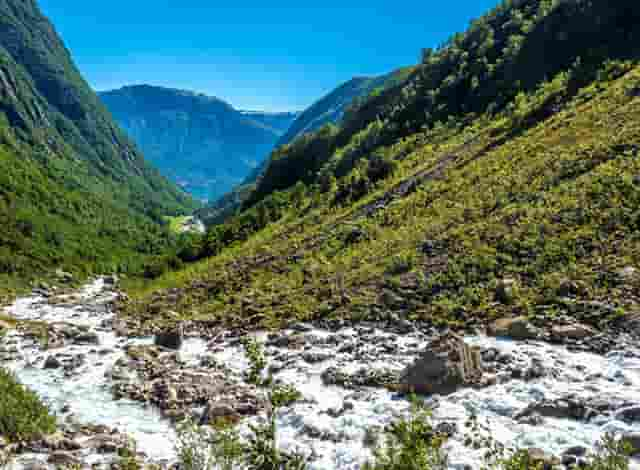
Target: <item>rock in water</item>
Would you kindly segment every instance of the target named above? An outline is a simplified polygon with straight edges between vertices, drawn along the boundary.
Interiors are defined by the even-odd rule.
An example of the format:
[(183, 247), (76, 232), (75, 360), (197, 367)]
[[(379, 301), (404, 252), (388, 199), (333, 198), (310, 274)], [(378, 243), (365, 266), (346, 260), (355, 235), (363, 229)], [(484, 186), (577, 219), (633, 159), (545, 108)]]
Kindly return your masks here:
[(425, 394), (449, 394), (455, 392), (459, 387), (479, 383), (482, 377), (482, 365), (480, 348), (468, 346), (461, 337), (454, 334), (448, 334), (434, 341), (416, 362), (410, 366), (402, 373), (399, 387), (401, 391)]
[(181, 348), (184, 338), (183, 329), (181, 325), (171, 330), (168, 330), (155, 336), (155, 345), (169, 349), (175, 350), (179, 350)]
[(509, 337), (515, 339), (521, 340), (530, 339), (534, 339), (539, 336), (539, 332), (529, 321), (526, 317), (522, 316), (521, 317), (511, 318), (503, 318), (495, 321), (489, 328), (488, 333), (493, 336)]

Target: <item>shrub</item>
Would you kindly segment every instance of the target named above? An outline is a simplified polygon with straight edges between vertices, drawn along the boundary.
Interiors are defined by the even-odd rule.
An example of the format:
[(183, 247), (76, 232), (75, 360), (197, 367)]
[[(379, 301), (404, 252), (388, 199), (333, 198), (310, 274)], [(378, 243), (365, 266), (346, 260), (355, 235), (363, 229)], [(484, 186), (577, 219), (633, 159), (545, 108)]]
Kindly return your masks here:
[(447, 457), (442, 448), (446, 438), (436, 432), (431, 424), (429, 411), (421, 403), (414, 399), (412, 407), (412, 412), (409, 418), (400, 420), (392, 424), (386, 431), (386, 439), (379, 447), (374, 450), (374, 462), (369, 462), (364, 466), (364, 470), (443, 470), (447, 468)]
[(41, 401), (36, 394), (30, 391), (21, 384), (17, 380), (10, 372), (0, 368), (0, 435), (4, 436), (14, 442), (27, 441), (37, 434), (49, 434), (55, 432), (55, 418), (50, 414), (49, 410)]

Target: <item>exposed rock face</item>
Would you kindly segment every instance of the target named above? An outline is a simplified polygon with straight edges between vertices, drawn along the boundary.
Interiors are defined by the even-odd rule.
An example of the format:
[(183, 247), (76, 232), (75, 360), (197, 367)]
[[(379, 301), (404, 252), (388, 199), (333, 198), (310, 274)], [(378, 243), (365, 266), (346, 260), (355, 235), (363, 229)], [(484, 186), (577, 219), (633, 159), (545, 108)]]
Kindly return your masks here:
[(505, 318), (497, 320), (489, 327), (489, 334), (493, 336), (502, 336), (520, 340), (529, 339), (534, 339), (539, 336), (539, 332), (529, 321), (526, 317), (520, 316), (522, 317), (510, 318)]
[(404, 391), (427, 394), (449, 394), (454, 392), (461, 386), (480, 383), (483, 370), (480, 349), (467, 345), (461, 337), (453, 334), (449, 334), (434, 341), (418, 360), (403, 372), (400, 381), (400, 389)]
[(169, 349), (175, 350), (179, 350), (181, 348), (184, 338), (183, 327), (180, 325), (171, 330), (166, 331), (162, 333), (157, 334), (154, 341), (156, 345)]

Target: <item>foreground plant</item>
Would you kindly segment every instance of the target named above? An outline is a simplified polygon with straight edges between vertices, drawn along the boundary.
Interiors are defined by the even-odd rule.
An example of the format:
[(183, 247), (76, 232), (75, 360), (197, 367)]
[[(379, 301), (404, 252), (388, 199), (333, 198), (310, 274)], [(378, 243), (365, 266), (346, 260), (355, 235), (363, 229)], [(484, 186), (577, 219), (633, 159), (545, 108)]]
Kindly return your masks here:
[(374, 451), (374, 461), (366, 464), (363, 470), (445, 470), (447, 466), (447, 457), (442, 445), (446, 442), (446, 437), (436, 432), (431, 423), (429, 410), (425, 408), (424, 404), (417, 399), (413, 397), (411, 414), (408, 418), (402, 419), (390, 425), (386, 432), (386, 439)]
[(0, 435), (13, 442), (27, 441), (37, 435), (49, 434), (54, 432), (56, 422), (55, 417), (51, 415), (49, 409), (42, 402), (37, 395), (18, 382), (14, 375), (0, 367)]

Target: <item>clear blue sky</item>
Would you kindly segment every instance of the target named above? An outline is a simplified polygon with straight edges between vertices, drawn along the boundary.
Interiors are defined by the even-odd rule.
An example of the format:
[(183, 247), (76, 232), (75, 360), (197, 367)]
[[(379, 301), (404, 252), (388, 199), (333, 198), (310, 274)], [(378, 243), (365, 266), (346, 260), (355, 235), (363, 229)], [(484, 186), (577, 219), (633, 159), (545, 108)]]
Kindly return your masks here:
[(246, 0), (242, 1), (199, 0), (113, 0), (104, 1), (70, 0), (40, 0), (41, 7), (54, 23), (82, 72), (93, 87), (102, 90), (142, 83), (195, 90), (219, 97), (242, 109), (281, 110), (302, 109), (339, 84), (354, 76), (385, 73), (395, 68), (417, 62), (421, 48), (437, 46), (455, 32), (464, 30), (470, 21), (497, 4), (498, 0), (429, 1), (425, 0), (326, 0), (318, 2)]

